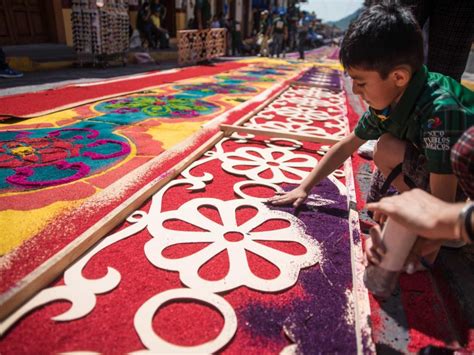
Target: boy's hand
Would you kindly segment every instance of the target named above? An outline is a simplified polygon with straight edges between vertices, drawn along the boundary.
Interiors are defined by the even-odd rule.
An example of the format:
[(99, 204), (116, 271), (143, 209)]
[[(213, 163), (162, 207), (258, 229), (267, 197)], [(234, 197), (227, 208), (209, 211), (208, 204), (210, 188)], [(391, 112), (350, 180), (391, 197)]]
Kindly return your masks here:
[(365, 251), (366, 261), (367, 266), (369, 264), (378, 265), (381, 261), (386, 252), (385, 246), (383, 245), (380, 226), (376, 225), (370, 229), (369, 234), (370, 232), (370, 238), (366, 239), (364, 247)]
[(273, 205), (281, 205), (292, 204), (295, 208), (300, 206), (304, 201), (307, 198), (308, 194), (303, 188), (298, 187), (293, 190), (288, 192), (277, 192), (275, 196), (269, 199), (268, 202)]

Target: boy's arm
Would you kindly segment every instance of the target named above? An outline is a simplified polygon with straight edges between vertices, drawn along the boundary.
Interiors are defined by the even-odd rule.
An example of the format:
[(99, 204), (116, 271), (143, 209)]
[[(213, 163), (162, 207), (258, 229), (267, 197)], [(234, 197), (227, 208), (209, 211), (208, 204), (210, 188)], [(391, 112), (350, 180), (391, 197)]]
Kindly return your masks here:
[(268, 201), (271, 203), (277, 205), (289, 204), (292, 203), (294, 207), (297, 207), (305, 200), (313, 186), (319, 183), (336, 169), (355, 151), (366, 141), (359, 138), (352, 132), (346, 137), (332, 147), (321, 160), (312, 170), (309, 175), (305, 178), (297, 188), (289, 192), (275, 196)]

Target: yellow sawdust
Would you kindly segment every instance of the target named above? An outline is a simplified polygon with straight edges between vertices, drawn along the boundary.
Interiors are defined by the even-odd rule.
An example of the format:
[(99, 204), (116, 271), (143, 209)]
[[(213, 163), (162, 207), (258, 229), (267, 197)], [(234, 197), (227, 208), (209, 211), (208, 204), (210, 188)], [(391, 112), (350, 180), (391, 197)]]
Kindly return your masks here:
[(259, 64), (276, 65), (288, 65), (288, 61), (285, 59), (281, 58), (254, 58), (250, 59), (246, 59), (239, 61), (243, 63), (255, 64)]
[(318, 66), (329, 68), (342, 71), (344, 70), (343, 66), (339, 63), (335, 61), (332, 63), (312, 63), (313, 65)]
[[(77, 117), (77, 113), (73, 110), (64, 110), (66, 111), (61, 111), (34, 118), (29, 119), (26, 121), (29, 125), (49, 123), (53, 125), (54, 126), (59, 126), (59, 122), (68, 119)], [(21, 125), (25, 124), (25, 122), (20, 122), (16, 125)], [(15, 127), (15, 124), (11, 125)]]
[[(53, 203), (45, 207), (26, 211), (13, 210), (11, 209), (0, 211), (1, 231), (2, 236), (0, 240), (0, 255), (4, 255), (9, 253), (15, 248), (21, 245), (26, 240), (31, 238), (31, 236), (36, 234), (46, 227), (49, 223), (53, 223), (54, 219), (67, 209), (76, 207), (84, 201), (82, 200), (74, 201), (62, 201)], [(27, 218), (28, 223), (24, 223)]]
[(202, 125), (207, 122), (193, 122), (171, 123), (163, 123), (158, 126), (149, 128), (146, 133), (150, 134), (154, 140), (162, 142), (163, 149), (168, 149), (173, 146), (179, 143), (190, 136), (197, 131), (200, 130)]

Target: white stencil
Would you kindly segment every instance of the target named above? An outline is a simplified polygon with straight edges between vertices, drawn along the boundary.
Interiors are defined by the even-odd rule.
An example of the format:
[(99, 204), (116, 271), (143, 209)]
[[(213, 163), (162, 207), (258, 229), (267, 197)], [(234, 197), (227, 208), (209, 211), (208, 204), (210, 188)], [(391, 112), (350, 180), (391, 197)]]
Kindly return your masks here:
[[(298, 149), (302, 147), (302, 143), (299, 141), (293, 139), (285, 138), (270, 138), (269, 140), (265, 140), (265, 144), (269, 147), (274, 148), (284, 148), (288, 150), (294, 150)], [(282, 144), (277, 144), (280, 143), (285, 143), (283, 142), (289, 143), (292, 145)]]
[(275, 115), (284, 116), (287, 120), (290, 119), (305, 120), (304, 122), (308, 122), (307, 120), (316, 121), (325, 121), (331, 119), (344, 119), (345, 115), (345, 111), (344, 111), (330, 107), (325, 110), (316, 110), (313, 108), (303, 106), (299, 107), (287, 106), (275, 108), (273, 107), (268, 107), (252, 117), (250, 121), (254, 121), (258, 119), (271, 120)]
[[(303, 223), (289, 213), (271, 210), (263, 204), (252, 200), (236, 200), (224, 201), (212, 198), (198, 198), (187, 202), (175, 210), (151, 215), (148, 229), (154, 238), (145, 244), (145, 254), (152, 264), (163, 269), (178, 271), (182, 282), (190, 288), (204, 289), (210, 292), (223, 292), (242, 286), (265, 292), (272, 292), (284, 290), (295, 284), (301, 268), (312, 266), (320, 260), (320, 249), (318, 243), (305, 233)], [(204, 279), (198, 273), (200, 268), (223, 251), (227, 251), (229, 259), (229, 271), (223, 279), (213, 281)], [(279, 269), (279, 275), (273, 279), (262, 279), (251, 271), (246, 254), (246, 250), (268, 261)], [(162, 253), (167, 247), (189, 243), (210, 243), (206, 247), (190, 255), (172, 259), (164, 257)], [(259, 241), (294, 242), (304, 246), (306, 252), (301, 255), (292, 255), (264, 245)], [(171, 229), (164, 226), (167, 220), (182, 221), (202, 229), (199, 231), (187, 231)], [(271, 220), (284, 220), (288, 226), (280, 229), (259, 232), (253, 231), (260, 225)], [(253, 208), (257, 214), (239, 226), (236, 215), (240, 208)], [(220, 217), (221, 224), (210, 219), (201, 213), (200, 207), (214, 207)], [(241, 240), (229, 240), (225, 238), (231, 233), (240, 236)]]
[[(314, 157), (304, 154), (297, 154), (284, 148), (271, 148), (241, 147), (232, 152), (220, 154), (218, 158), (222, 160), (222, 167), (225, 171), (235, 175), (244, 176), (254, 181), (274, 183), (300, 183), (310, 172), (302, 169), (316, 167), (317, 161)], [(263, 177), (262, 174), (271, 170), (271, 177)]]
[(261, 198), (253, 196), (247, 194), (242, 191), (243, 188), (249, 186), (262, 186), (267, 187), (274, 190), (276, 192), (282, 192), (284, 191), (280, 186), (275, 184), (269, 183), (250, 181), (243, 181), (236, 183), (234, 186), (234, 191), (236, 194), (238, 196), (245, 199), (252, 199), (258, 201), (264, 202), (268, 200), (268, 197), (264, 198)]
[[(145, 228), (147, 224), (147, 216), (145, 212), (137, 211), (127, 219), (132, 225), (109, 236), (103, 240), (65, 271), (64, 276), (65, 285), (57, 286), (44, 289), (37, 294), (0, 324), (0, 336), (21, 318), (34, 309), (54, 301), (63, 300), (69, 301), (72, 305), (70, 309), (60, 315), (51, 318), (56, 321), (68, 321), (84, 317), (94, 309), (96, 302), (96, 295), (107, 292), (115, 288), (119, 284), (121, 277), (118, 271), (110, 267), (107, 268), (107, 274), (99, 279), (90, 280), (83, 277), (82, 271), (91, 258), (102, 250), (115, 243), (131, 236), (137, 233)], [(137, 214), (141, 218), (136, 218)]]
[(319, 127), (302, 123), (292, 122), (270, 121), (269, 122), (255, 123), (251, 123), (245, 126), (248, 127), (262, 129), (275, 130), (282, 131), (290, 133), (299, 134), (311, 135), (321, 137), (337, 137), (344, 136), (346, 128), (345, 124), (334, 123), (328, 122), (324, 122), (324, 127), (329, 128), (334, 128), (338, 130), (334, 133), (328, 133), (323, 127)]
[[(137, 311), (134, 318), (134, 326), (142, 342), (149, 351), (141, 351), (135, 352), (132, 354), (149, 353), (181, 353), (179, 354), (188, 353), (211, 354), (216, 352), (226, 345), (233, 337), (237, 329), (237, 319), (234, 311), (231, 305), (223, 298), (219, 296), (205, 291), (201, 289), (186, 289), (173, 289), (162, 292), (154, 296), (145, 302)], [(194, 300), (212, 305), (224, 316), (224, 327), (216, 338), (206, 343), (194, 346), (181, 346), (170, 343), (160, 337), (154, 332), (153, 325), (153, 317), (160, 307), (173, 300)]]

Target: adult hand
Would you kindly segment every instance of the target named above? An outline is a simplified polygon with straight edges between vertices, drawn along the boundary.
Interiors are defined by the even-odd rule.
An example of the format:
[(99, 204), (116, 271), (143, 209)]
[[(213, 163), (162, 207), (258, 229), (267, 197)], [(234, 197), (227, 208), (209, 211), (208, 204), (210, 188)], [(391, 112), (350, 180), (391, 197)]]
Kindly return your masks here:
[(442, 240), (455, 239), (455, 231), (457, 218), (462, 205), (447, 203), (420, 189), (414, 189), (395, 196), (384, 198), (378, 202), (368, 204), (367, 208), (377, 214), (377, 220), (386, 220), (380, 216), (385, 215), (417, 234), (429, 239)]
[(295, 208), (301, 205), (307, 197), (308, 193), (301, 187), (298, 187), (293, 190), (288, 192), (282, 192), (284, 193), (278, 192), (274, 197), (269, 199), (268, 202), (273, 205), (281, 205), (292, 204)]

